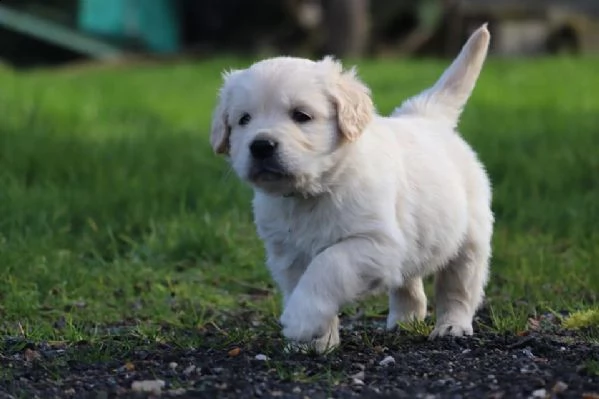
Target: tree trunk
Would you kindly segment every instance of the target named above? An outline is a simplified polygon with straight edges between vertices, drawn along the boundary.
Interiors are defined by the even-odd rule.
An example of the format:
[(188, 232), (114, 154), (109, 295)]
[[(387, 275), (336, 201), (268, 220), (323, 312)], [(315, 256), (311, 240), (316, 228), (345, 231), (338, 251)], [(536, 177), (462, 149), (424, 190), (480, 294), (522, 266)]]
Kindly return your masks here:
[(326, 34), (325, 47), (327, 53), (340, 57), (358, 57), (364, 55), (369, 41), (369, 30), (370, 21), (369, 0), (323, 0), (324, 12), (325, 12), (324, 23), (325, 23), (324, 30)]

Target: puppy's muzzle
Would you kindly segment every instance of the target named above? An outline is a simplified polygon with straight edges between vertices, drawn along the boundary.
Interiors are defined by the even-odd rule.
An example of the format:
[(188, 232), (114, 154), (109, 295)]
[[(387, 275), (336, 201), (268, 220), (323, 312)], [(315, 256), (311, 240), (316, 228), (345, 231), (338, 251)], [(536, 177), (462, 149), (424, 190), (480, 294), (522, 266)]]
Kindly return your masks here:
[(250, 178), (253, 180), (262, 180), (271, 181), (280, 179), (289, 176), (289, 174), (280, 162), (277, 152), (278, 147), (278, 143), (272, 139), (262, 138), (257, 138), (250, 143), (249, 149), (253, 160), (250, 172)]

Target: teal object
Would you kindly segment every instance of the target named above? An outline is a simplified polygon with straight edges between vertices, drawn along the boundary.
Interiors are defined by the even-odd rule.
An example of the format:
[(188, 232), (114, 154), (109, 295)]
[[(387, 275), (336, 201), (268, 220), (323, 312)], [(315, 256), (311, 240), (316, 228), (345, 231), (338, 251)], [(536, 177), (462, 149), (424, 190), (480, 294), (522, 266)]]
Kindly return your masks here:
[(160, 53), (173, 53), (180, 50), (180, 19), (176, 1), (170, 0), (80, 0), (79, 9), (79, 27), (83, 31), (119, 40), (126, 41), (133, 39), (142, 42), (149, 51)]

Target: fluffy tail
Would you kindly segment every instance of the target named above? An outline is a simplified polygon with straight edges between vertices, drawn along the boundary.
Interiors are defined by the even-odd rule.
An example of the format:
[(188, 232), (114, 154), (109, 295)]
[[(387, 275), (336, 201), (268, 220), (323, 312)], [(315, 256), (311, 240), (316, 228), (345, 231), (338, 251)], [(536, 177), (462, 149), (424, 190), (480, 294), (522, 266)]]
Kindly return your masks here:
[(410, 115), (415, 115), (429, 117), (437, 119), (441, 118), (445, 120), (454, 128), (456, 127), (462, 110), (471, 94), (476, 82), (487, 54), (490, 38), (490, 34), (485, 23), (474, 32), (462, 48), (459, 55), (445, 71), (437, 82), (430, 88), (407, 100), (393, 112), (391, 116)]

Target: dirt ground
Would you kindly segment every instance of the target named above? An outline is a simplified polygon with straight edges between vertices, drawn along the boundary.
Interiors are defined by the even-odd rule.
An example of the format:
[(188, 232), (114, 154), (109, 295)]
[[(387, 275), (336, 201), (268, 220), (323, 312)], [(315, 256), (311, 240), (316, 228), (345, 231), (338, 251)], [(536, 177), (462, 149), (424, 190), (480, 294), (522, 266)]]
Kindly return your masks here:
[(599, 398), (599, 345), (590, 343), (579, 333), (562, 332), (513, 334), (503, 335), (478, 330), (474, 337), (429, 341), (422, 335), (403, 333), (388, 333), (378, 326), (373, 324), (342, 329), (343, 346), (327, 356), (284, 352), (277, 330), (243, 336), (224, 338), (222, 330), (209, 327), (199, 333), (198, 346), (191, 349), (164, 342), (151, 342), (146, 339), (121, 341), (118, 337), (112, 340), (64, 346), (54, 343), (33, 344), (19, 339), (6, 339), (0, 360), (0, 398), (51, 398), (58, 397), (87, 398), (145, 398), (156, 397), (201, 398), (436, 398)]

